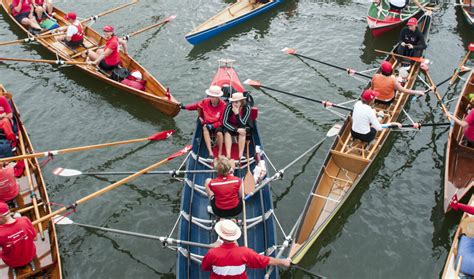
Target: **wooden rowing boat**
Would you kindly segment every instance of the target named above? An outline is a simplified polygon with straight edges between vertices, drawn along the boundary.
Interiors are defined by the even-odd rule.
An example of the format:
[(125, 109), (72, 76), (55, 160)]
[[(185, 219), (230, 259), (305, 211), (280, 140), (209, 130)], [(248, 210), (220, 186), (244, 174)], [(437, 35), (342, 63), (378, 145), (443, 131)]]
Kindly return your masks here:
[[(452, 243), (451, 248), (446, 261), (442, 277), (444, 279), (456, 279), (460, 278), (460, 271), (458, 267), (460, 268), (462, 264), (462, 258), (461, 261), (461, 265), (459, 265), (460, 258), (457, 255), (459, 242), (461, 235), (461, 226), (458, 226)], [(473, 216), (467, 213), (464, 213), (460, 221), (460, 225), (465, 218), (471, 217)], [(470, 206), (474, 206), (474, 196), (471, 196), (469, 203)], [(467, 278), (466, 276), (461, 278)]]
[[(421, 15), (422, 12), (420, 8), (410, 1), (407, 7), (406, 7), (399, 12), (391, 10), (389, 5), (388, 0), (380, 0), (379, 4), (376, 2), (372, 2), (369, 8), (367, 15), (367, 20), (368, 26), (371, 32), (374, 37), (378, 37), (387, 32), (397, 27), (405, 24), (411, 18), (416, 16)], [(420, 4), (425, 6), (429, 4), (429, 0), (420, 0)]]
[[(459, 124), (455, 123), (450, 130), (448, 137), (445, 160), (444, 191), (444, 207), (445, 213), (448, 209), (448, 206), (454, 194), (457, 194), (458, 198), (460, 199), (467, 194), (474, 185), (474, 174), (472, 167), (474, 164), (474, 148), (467, 147), (463, 141), (463, 129)], [(453, 115), (454, 115), (459, 119), (464, 119), (467, 115), (467, 107), (469, 103), (467, 95), (474, 92), (474, 72), (471, 71), (460, 95)]]
[(458, 0), (456, 1), (462, 11), (462, 12), (468, 23), (472, 26), (474, 26), (474, 3), (472, 3), (472, 0)]
[[(346, 201), (357, 186), (380, 152), (390, 134), (390, 129), (385, 129), (379, 132), (370, 146), (366, 148), (359, 142), (352, 141), (351, 132), (352, 122), (350, 114), (346, 119), (339, 134), (335, 140), (316, 179), (303, 211), (301, 220), (298, 225), (290, 252), (293, 263), (298, 263), (303, 257)], [(387, 108), (375, 107), (379, 111), (384, 111), (386, 116), (382, 123), (393, 122), (397, 121), (410, 95), (398, 92), (395, 100), (391, 106)], [(417, 62), (410, 66), (405, 87), (411, 89), (415, 83), (421, 64)], [(426, 15), (419, 20), (419, 27), (427, 40), (431, 23), (431, 17)], [(393, 69), (397, 69), (399, 62), (395, 60), (392, 55), (385, 59), (393, 64)]]
[[(0, 258), (0, 278), (14, 278), (12, 274), (16, 273), (16, 278), (48, 278), (57, 279), (62, 277), (61, 265), (55, 226), (52, 221), (44, 221), (35, 227), (38, 233), (35, 243), (38, 257), (33, 260), (35, 270), (32, 270), (31, 265), (13, 270), (4, 264)], [(11, 210), (16, 211), (27, 217), (32, 221), (51, 213), (46, 186), (42, 175), (40, 166), (37, 159), (28, 160), (28, 168), (26, 168), (22, 177), (17, 178), (17, 182), (20, 187), (20, 192), (16, 199), (17, 207)], [(35, 153), (25, 128), (19, 118), (20, 114), (11, 97), (11, 94), (6, 91), (4, 87), (0, 84), (0, 94), (8, 97), (13, 105), (14, 116), (17, 120), (19, 133), (18, 138), (17, 155), (23, 155), (22, 148), (28, 153)], [(33, 194), (30, 188), (30, 178), (33, 189)], [(34, 202), (38, 204), (36, 212)], [(34, 197), (36, 194), (36, 201)]]
[(224, 31), (229, 29), (254, 17), (269, 10), (284, 1), (282, 0), (271, 0), (264, 4), (260, 3), (253, 4), (248, 0), (238, 0), (237, 2), (227, 7), (187, 34), (185, 38), (190, 43), (194, 45), (198, 44), (215, 36)]
[[(181, 207), (178, 228), (178, 239), (183, 240), (208, 244), (212, 244), (217, 240), (217, 236), (213, 229), (216, 219), (208, 213), (207, 208), (209, 201), (203, 186), (206, 178), (212, 178), (212, 174), (206, 173), (186, 174), (184, 187), (182, 192)], [(260, 253), (275, 256), (274, 249), (268, 254), (268, 249), (277, 244), (277, 240), (275, 220), (273, 216), (273, 208), (272, 197), (269, 185), (267, 185), (246, 202), (246, 210), (248, 242), (249, 247)], [(207, 253), (207, 249), (197, 247), (183, 246), (178, 248), (177, 267), (177, 278), (209, 278), (209, 273), (201, 271), (200, 262), (203, 256)], [(188, 158), (186, 170), (203, 170), (212, 169), (211, 160), (207, 159), (209, 155), (202, 138), (202, 127), (198, 120), (193, 138), (193, 146), (191, 154)], [(217, 85), (232, 84), (235, 90), (243, 90), (243, 87), (232, 67), (226, 64), (220, 67), (212, 83)], [(252, 171), (255, 166), (255, 146), (259, 146), (263, 149), (255, 120), (250, 139), (250, 162)], [(263, 278), (266, 270), (247, 269), (248, 278)], [(246, 171), (246, 163), (234, 171), (234, 175), (244, 178)], [(237, 144), (232, 146), (232, 158), (238, 159)], [(256, 107), (252, 107), (251, 119), (256, 119)], [(278, 278), (278, 271), (274, 271), (269, 278)], [(243, 236), (238, 242), (243, 245)], [(262, 159), (266, 159), (264, 153)]]
[[(179, 111), (179, 106), (177, 101), (158, 80), (135, 60), (127, 54), (120, 50), (120, 57), (122, 62), (122, 66), (126, 68), (130, 71), (137, 70), (142, 73), (143, 78), (146, 82), (144, 91), (138, 90), (111, 79), (109, 73), (99, 71), (97, 67), (89, 65), (73, 65), (86, 73), (119, 89), (130, 93), (144, 99), (156, 108), (165, 114), (171, 116), (177, 115)], [(62, 59), (66, 61), (70, 61), (85, 62), (85, 58), (78, 54), (84, 53), (87, 48), (94, 48), (105, 45), (105, 39), (91, 27), (84, 26), (85, 30), (84, 42), (83, 46), (73, 49), (58, 41), (54, 37), (42, 38), (38, 38), (37, 41), (48, 50)], [(11, 20), (17, 24), (28, 36), (34, 36), (29, 31), (15, 20), (10, 12), (11, 0), (1, 0), (2, 7), (9, 16)], [(65, 26), (67, 23), (65, 19), (65, 13), (56, 7), (54, 9), (54, 17), (60, 26)]]

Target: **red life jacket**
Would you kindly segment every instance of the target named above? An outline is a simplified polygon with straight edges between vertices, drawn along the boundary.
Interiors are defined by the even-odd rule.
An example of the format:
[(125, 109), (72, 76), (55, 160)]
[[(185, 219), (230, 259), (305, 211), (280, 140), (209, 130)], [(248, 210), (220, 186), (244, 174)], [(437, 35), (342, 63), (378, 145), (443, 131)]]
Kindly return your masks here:
[(82, 26), (79, 21), (76, 21), (73, 23), (73, 27), (74, 26), (77, 28), (78, 32), (74, 34), (71, 38), (71, 42), (77, 42), (83, 40), (84, 34)]
[(141, 91), (145, 90), (145, 81), (143, 80), (136, 80), (134, 77), (130, 76), (120, 82), (121, 83)]

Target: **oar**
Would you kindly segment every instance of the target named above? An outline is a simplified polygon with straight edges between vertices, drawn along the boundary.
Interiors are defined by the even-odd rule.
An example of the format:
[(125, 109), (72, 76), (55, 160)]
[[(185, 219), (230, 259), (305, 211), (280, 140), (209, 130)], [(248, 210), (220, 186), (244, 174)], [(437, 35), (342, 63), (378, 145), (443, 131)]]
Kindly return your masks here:
[(296, 50), (291, 48), (286, 47), (281, 50), (281, 51), (294, 56), (299, 57), (313, 61), (324, 65), (338, 69), (346, 72), (349, 74), (353, 74), (370, 79), (372, 79), (372, 77), (371, 76), (360, 73), (349, 68), (346, 68), (336, 65), (313, 58), (303, 55), (297, 53)]
[(40, 218), (34, 221), (33, 225), (50, 219), (65, 212), (66, 211), (72, 209), (76, 209), (77, 206), (90, 200), (100, 196), (140, 176), (162, 165), (175, 158), (183, 155), (189, 151), (193, 147), (190, 145), (179, 151), (156, 163), (150, 166), (143, 169), (132, 175), (122, 179), (103, 188), (76, 201), (68, 206), (64, 206), (55, 211)]
[(290, 267), (293, 268), (297, 269), (304, 272), (305, 273), (306, 273), (314, 278), (318, 278), (322, 279), (327, 278), (327, 277), (314, 273), (313, 272), (298, 265), (292, 263)]
[[(102, 176), (113, 175), (131, 175), (137, 171), (127, 171), (105, 172), (84, 172), (77, 170), (73, 169), (61, 168), (55, 168), (52, 173), (57, 176), (70, 177), (81, 175), (98, 175)], [(163, 171), (151, 171), (144, 174), (147, 175), (168, 174), (173, 175), (177, 175), (191, 173), (215, 173), (215, 170), (187, 170), (189, 171), (183, 170), (165, 170)]]
[(15, 161), (23, 159), (45, 157), (55, 155), (68, 153), (100, 148), (118, 145), (128, 144), (132, 143), (148, 141), (158, 141), (166, 139), (171, 136), (175, 132), (172, 130), (165, 131), (159, 132), (149, 137), (122, 141), (93, 145), (77, 147), (57, 150), (42, 152), (38, 152), (36, 153), (17, 156), (5, 158), (1, 158), (0, 162), (11, 161)]
[(427, 60), (421, 57), (418, 57), (406, 56), (398, 54), (391, 52), (384, 51), (376, 49), (375, 51), (381, 53), (398, 57), (410, 60), (417, 62), (422, 63), (426, 61)]
[(30, 59), (12, 58), (0, 58), (0, 61), (8, 61), (23, 62), (42, 63), (52, 64), (59, 65), (63, 65), (67, 64), (72, 65), (87, 65), (87, 63), (86, 62), (72, 61), (66, 61), (58, 59), (59, 60), (54, 60), (34, 59)]
[(99, 18), (114, 12), (129, 6), (134, 4), (138, 2), (138, 0), (135, 0), (131, 2), (117, 7), (103, 12), (96, 15), (90, 17), (86, 19), (81, 21), (81, 24), (83, 24), (93, 20), (94, 21), (95, 21)]
[[(427, 123), (417, 122), (419, 123), (408, 124), (404, 124), (400, 126), (403, 128), (410, 128), (421, 129), (422, 127), (426, 127), (443, 126), (448, 126), (452, 124), (450, 122), (432, 123)], [(384, 126), (384, 128), (398, 128), (398, 126), (396, 125), (386, 125), (388, 126)]]
[[(435, 85), (435, 88), (439, 87), (447, 82), (451, 79), (451, 76), (449, 77)], [(417, 96), (413, 96), (411, 100), (413, 102), (421, 98), (423, 96), (421, 95)], [(432, 89), (433, 88), (429, 88), (424, 91), (425, 94), (431, 91)]]
[(443, 111), (446, 117), (450, 120), (450, 116), (448, 110), (444, 104), (442, 100), (442, 98), (438, 91), (437, 86), (435, 85), (433, 80), (429, 72), (429, 67), (425, 67), (424, 70), (426, 76), (431, 86), (434, 86), (433, 90), (435, 94), (436, 97), (440, 103)]
[(54, 33), (56, 34), (51, 34), (35, 36), (30, 37), (22, 39), (4, 42), (1, 42), (0, 45), (1, 46), (11, 45), (24, 43), (28, 43), (36, 41), (38, 39), (43, 39), (56, 36), (62, 35), (64, 33)]
[(244, 179), (244, 191), (245, 195), (255, 190), (255, 182), (254, 178), (250, 169), (250, 154), (249, 156), (250, 141), (247, 141), (247, 153), (246, 151), (247, 159), (247, 172)]
[(310, 101), (322, 104), (326, 107), (333, 107), (349, 111), (352, 111), (352, 109), (334, 104), (328, 101), (324, 101), (311, 98), (295, 94), (285, 91), (266, 86), (262, 85), (261, 82), (254, 80), (248, 79), (244, 81), (244, 84), (257, 88), (262, 88), (270, 90), (284, 94), (298, 98), (304, 99)]
[(138, 237), (147, 239), (158, 240), (164, 244), (190, 245), (192, 246), (205, 248), (209, 249), (214, 247), (213, 245), (200, 243), (181, 240), (170, 238), (163, 236), (158, 236), (127, 231), (90, 225), (75, 222), (69, 218), (61, 216), (55, 216), (53, 219), (54, 223), (60, 225), (76, 225), (82, 227), (87, 228), (109, 232), (119, 234)]
[(468, 59), (471, 53), (471, 51), (474, 51), (474, 43), (470, 43), (468, 46), (468, 51), (465, 56), (461, 61), (459, 64), (450, 80), (449, 84), (452, 85), (456, 80), (461, 72), (463, 72), (463, 67), (466, 62)]
[(322, 145), (322, 144), (326, 139), (334, 136), (338, 134), (341, 128), (341, 124), (335, 124), (326, 134), (324, 138), (317, 143), (302, 154), (283, 168), (276, 173), (270, 178), (266, 179), (256, 186), (255, 190), (245, 196), (245, 200), (248, 200), (265, 186), (270, 183), (270, 182), (280, 178), (283, 177), (285, 171), (299, 160), (309, 153), (314, 149), (317, 148)]
[(144, 32), (148, 30), (159, 26), (167, 23), (172, 20), (176, 18), (176, 15), (173, 15), (169, 17), (162, 21), (151, 25), (143, 28), (137, 31), (136, 31), (124, 36), (123, 39), (127, 40), (132, 37)]

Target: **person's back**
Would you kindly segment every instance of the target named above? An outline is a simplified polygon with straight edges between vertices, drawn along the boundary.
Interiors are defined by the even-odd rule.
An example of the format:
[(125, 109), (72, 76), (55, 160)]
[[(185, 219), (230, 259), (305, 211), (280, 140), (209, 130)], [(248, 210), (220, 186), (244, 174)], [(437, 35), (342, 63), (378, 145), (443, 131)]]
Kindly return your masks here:
[(14, 175), (14, 171), (13, 167), (7, 167), (3, 168), (0, 168), (0, 202), (7, 202), (12, 200), (18, 195), (19, 191), (19, 187), (17, 183)]
[(373, 76), (372, 83), (372, 90), (379, 92), (379, 95), (377, 96), (377, 100), (388, 101), (393, 99), (395, 94), (395, 83), (396, 81), (394, 77), (381, 74), (376, 74)]
[(211, 180), (209, 184), (209, 188), (211, 189), (215, 196), (215, 202), (217, 207), (224, 210), (229, 209), (236, 207), (239, 203), (239, 191), (242, 183), (241, 179), (232, 175), (228, 175), (226, 176), (219, 176)]

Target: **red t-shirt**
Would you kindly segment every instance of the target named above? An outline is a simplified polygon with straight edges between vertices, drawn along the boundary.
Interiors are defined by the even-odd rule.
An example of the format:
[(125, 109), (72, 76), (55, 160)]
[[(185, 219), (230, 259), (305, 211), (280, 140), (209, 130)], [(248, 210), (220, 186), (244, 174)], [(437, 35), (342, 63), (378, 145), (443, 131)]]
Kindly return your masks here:
[(222, 126), (222, 121), (225, 109), (226, 109), (226, 103), (220, 99), (218, 105), (214, 107), (211, 102), (211, 98), (206, 98), (197, 103), (186, 106), (186, 110), (196, 110), (200, 109), (202, 112), (202, 124), (212, 124), (214, 128), (218, 128), (218, 127)]
[(251, 249), (244, 247), (239, 247), (234, 243), (230, 243), (224, 242), (221, 246), (210, 249), (204, 257), (201, 265), (203, 270), (211, 272), (210, 279), (217, 279), (221, 278), (230, 279), (247, 279), (246, 268), (265, 268), (268, 266), (270, 258), (266, 256), (260, 255)]
[(19, 187), (17, 183), (14, 175), (14, 171), (13, 167), (8, 167), (4, 168), (0, 168), (0, 201), (2, 202), (6, 202), (12, 200), (18, 195), (19, 191)]
[(8, 99), (4, 96), (0, 96), (0, 114), (5, 113), (7, 114), (12, 113), (12, 107), (11, 109), (9, 102), (8, 104)]
[(35, 4), (41, 6), (44, 4), (44, 0), (34, 0)]
[(12, 15), (15, 16), (20, 15), (18, 14), (26, 13), (31, 11), (31, 4), (32, 4), (30, 0), (24, 0), (22, 4), (20, 12), (16, 12), (15, 7), (17, 7), (20, 1), (21, 0), (13, 0), (12, 3)]
[(36, 255), (36, 250), (34, 242), (34, 238), (36, 237), (36, 232), (30, 220), (24, 216), (16, 219), (14, 223), (0, 225), (0, 246), (2, 249), (2, 260), (9, 266), (14, 268), (23, 266), (29, 263)]
[(232, 175), (228, 175), (227, 177), (219, 176), (211, 180), (209, 184), (209, 187), (214, 194), (215, 204), (217, 208), (225, 210), (235, 208), (240, 203), (239, 193), (242, 182), (241, 179)]
[(467, 139), (472, 142), (474, 142), (474, 109), (472, 110), (471, 110), (467, 117), (466, 116), (465, 120), (468, 124), (468, 127), (465, 129), (464, 134)]
[(112, 50), (112, 53), (104, 58), (106, 64), (110, 66), (114, 66), (119, 64), (120, 63), (119, 46), (118, 38), (116, 36), (112, 36), (112, 38), (111, 38), (106, 42), (105, 49), (109, 49)]

